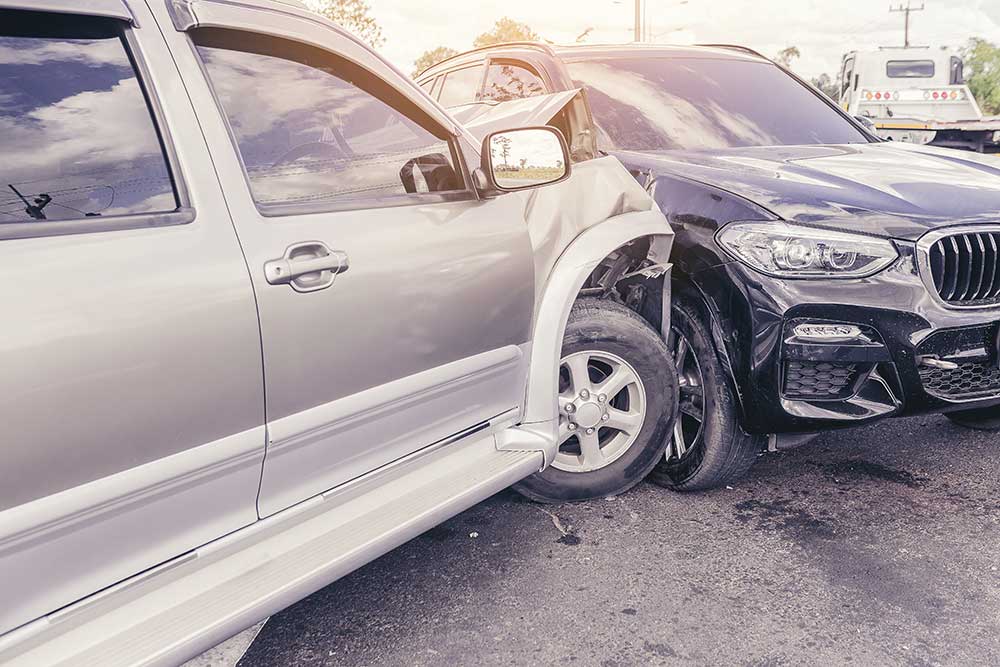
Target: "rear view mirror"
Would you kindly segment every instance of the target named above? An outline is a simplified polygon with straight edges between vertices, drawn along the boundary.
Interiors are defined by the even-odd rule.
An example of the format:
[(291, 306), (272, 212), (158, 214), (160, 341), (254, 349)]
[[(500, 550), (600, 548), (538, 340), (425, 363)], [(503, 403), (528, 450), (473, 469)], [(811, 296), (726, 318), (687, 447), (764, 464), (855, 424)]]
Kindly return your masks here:
[(515, 191), (554, 183), (567, 178), (570, 172), (568, 150), (564, 139), (557, 129), (549, 127), (533, 127), (516, 129), (492, 133), (485, 138), (482, 153), (483, 170), (494, 188), (501, 191)]

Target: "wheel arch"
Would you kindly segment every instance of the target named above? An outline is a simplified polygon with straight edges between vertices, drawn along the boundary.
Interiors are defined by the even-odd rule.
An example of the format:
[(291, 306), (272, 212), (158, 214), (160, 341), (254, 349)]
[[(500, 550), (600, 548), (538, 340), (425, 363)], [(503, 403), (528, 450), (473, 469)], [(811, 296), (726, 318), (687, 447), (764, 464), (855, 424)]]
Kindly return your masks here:
[[(537, 306), (532, 338), (531, 353), (522, 422), (537, 432), (541, 428), (546, 433), (551, 432), (551, 441), (555, 446), (558, 410), (557, 405), (558, 372), (563, 338), (571, 309), (588, 277), (606, 257), (627, 243), (646, 237), (651, 239), (649, 257), (660, 263), (666, 263), (672, 244), (673, 235), (661, 212), (655, 209), (618, 215), (584, 232), (573, 241), (562, 254), (549, 275)], [(665, 291), (669, 292), (669, 282), (664, 280)]]
[(747, 405), (745, 394), (747, 390), (746, 382), (741, 381), (737, 375), (731, 347), (723, 331), (722, 317), (719, 312), (719, 308), (691, 276), (675, 271), (671, 277), (673, 295), (683, 300), (686, 305), (694, 308), (707, 326), (710, 336), (710, 340), (736, 399), (742, 427), (745, 422)]

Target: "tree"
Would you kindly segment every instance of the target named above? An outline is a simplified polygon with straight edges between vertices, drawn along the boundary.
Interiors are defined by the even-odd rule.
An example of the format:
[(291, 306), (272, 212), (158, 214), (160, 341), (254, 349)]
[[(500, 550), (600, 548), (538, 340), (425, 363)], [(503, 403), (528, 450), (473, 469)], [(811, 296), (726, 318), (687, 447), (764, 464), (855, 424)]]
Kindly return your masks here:
[(500, 43), (516, 41), (540, 41), (540, 36), (531, 29), (527, 24), (515, 21), (506, 16), (496, 21), (491, 31), (483, 33), (476, 37), (472, 45), (477, 48)]
[(376, 48), (386, 43), (381, 28), (374, 18), (370, 16), (370, 6), (363, 0), (309, 0), (312, 9), (322, 15), (353, 33), (367, 43)]
[(985, 114), (1000, 114), (1000, 47), (982, 38), (971, 38), (964, 50), (964, 66), (965, 78), (973, 94)]
[(456, 50), (445, 46), (440, 46), (424, 52), (414, 62), (414, 69), (413, 76), (415, 76), (433, 65), (459, 53)]
[[(496, 144), (499, 144), (499, 152), (503, 160), (504, 166), (509, 168), (508, 159), (510, 155), (512, 140), (507, 136), (501, 135), (495, 138)], [(495, 150), (491, 150), (494, 154), (495, 158)]]
[(800, 52), (798, 48), (794, 46), (790, 46), (783, 49), (775, 56), (774, 61), (786, 68), (790, 69), (793, 60), (800, 57)]
[(840, 92), (839, 86), (837, 81), (833, 79), (830, 75), (823, 73), (818, 77), (811, 80), (811, 83), (817, 88), (833, 100), (838, 100)]

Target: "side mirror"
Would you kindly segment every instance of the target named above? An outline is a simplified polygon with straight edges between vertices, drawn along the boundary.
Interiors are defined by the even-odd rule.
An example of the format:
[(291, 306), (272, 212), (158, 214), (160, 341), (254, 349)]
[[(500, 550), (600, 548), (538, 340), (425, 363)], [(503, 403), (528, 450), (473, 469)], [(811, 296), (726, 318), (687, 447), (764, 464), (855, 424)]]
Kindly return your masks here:
[(491, 133), (484, 140), (482, 150), (482, 161), (481, 174), (477, 174), (477, 179), (484, 188), (507, 192), (537, 187), (558, 182), (568, 177), (570, 173), (569, 153), (565, 140), (558, 129), (547, 127), (521, 128)]
[(866, 116), (857, 115), (853, 117), (872, 134), (877, 134), (877, 128), (874, 122), (870, 118)]

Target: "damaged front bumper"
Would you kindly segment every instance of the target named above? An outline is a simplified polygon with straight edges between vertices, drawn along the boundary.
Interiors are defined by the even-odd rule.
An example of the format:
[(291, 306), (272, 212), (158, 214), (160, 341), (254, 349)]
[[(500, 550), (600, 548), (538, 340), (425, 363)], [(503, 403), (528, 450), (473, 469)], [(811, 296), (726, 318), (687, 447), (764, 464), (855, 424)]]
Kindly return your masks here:
[[(902, 256), (895, 266), (869, 279), (848, 281), (781, 280), (760, 275), (735, 262), (707, 270), (698, 277), (716, 303), (719, 342), (725, 346), (744, 409), (744, 427), (751, 433), (804, 433), (855, 425), (884, 417), (959, 410), (1000, 405), (1000, 307), (977, 310), (950, 309), (931, 297), (919, 276), (913, 251), (902, 247)], [(727, 283), (734, 286), (729, 294), (712, 290)]]

